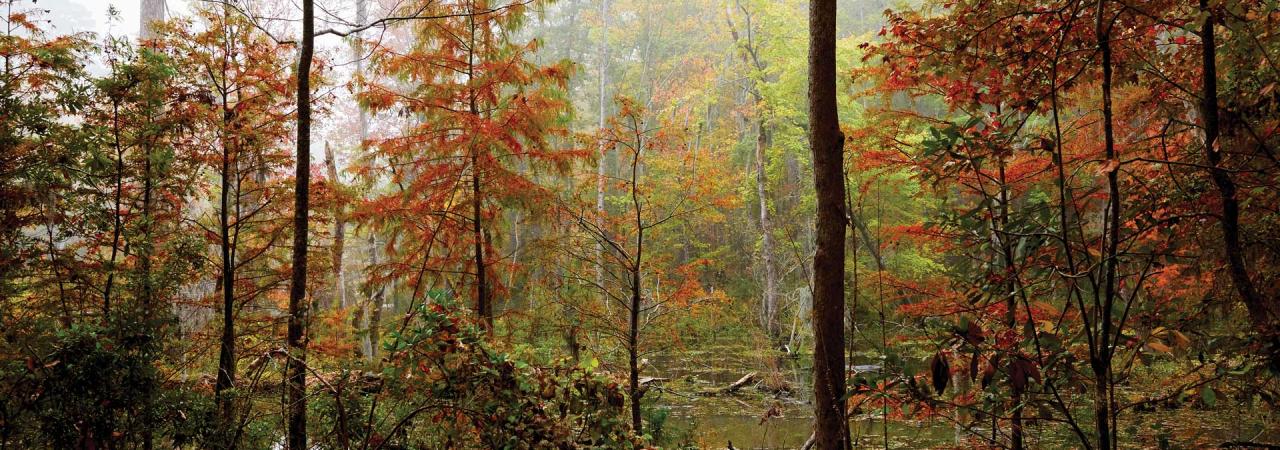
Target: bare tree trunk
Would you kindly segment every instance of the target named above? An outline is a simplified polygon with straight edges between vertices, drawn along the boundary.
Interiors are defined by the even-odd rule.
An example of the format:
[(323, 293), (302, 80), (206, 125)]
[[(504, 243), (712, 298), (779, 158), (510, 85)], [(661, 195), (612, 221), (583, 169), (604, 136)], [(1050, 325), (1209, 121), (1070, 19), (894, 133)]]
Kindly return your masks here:
[[(144, 142), (143, 153), (144, 162), (143, 181), (142, 220), (140, 226), (142, 241), (139, 246), (141, 280), (141, 312), (146, 318), (147, 328), (152, 335), (151, 339), (160, 339), (157, 318), (154, 311), (153, 260), (154, 248), (153, 223), (154, 193), (154, 180), (155, 173), (152, 162), (152, 142)], [(150, 450), (154, 448), (154, 432), (153, 427), (146, 427), (143, 431), (143, 450)], [(154, 398), (148, 395), (144, 407), (150, 410), (154, 407)]]
[(813, 156), (817, 209), (814, 266), (813, 318), (815, 339), (814, 370), (816, 444), (820, 450), (844, 450), (849, 446), (844, 403), (845, 385), (844, 326), (845, 310), (844, 299), (845, 230), (843, 159), (843, 137), (840, 131), (836, 99), (836, 65), (835, 60), (836, 0), (812, 0), (810, 4), (809, 83), (809, 135)]
[[(629, 326), (627, 344), (629, 371), (629, 395), (631, 399), (630, 409), (633, 427), (637, 435), (643, 434), (643, 425), (641, 411), (641, 395), (639, 383), (639, 374), (640, 370), (638, 365), (640, 312), (642, 302), (641, 289), (641, 274), (639, 264), (632, 267), (631, 276), (631, 295), (629, 315)], [(643, 239), (643, 229), (638, 230), (636, 263), (641, 262), (641, 251)]]
[[(601, 7), (602, 33), (600, 47), (600, 68), (598, 92), (598, 129), (603, 130), (605, 126), (607, 106), (606, 89), (608, 78), (608, 58), (609, 54), (608, 33), (608, 10), (609, 0), (601, 0)], [(597, 227), (602, 227), (605, 212), (606, 160), (606, 143), (602, 140), (599, 144), (599, 152), (597, 164), (596, 207), (597, 217)], [(605, 269), (604, 244), (597, 241), (596, 254), (596, 261), (597, 265), (596, 282), (597, 288), (601, 289), (600, 300), (608, 311), (610, 304), (607, 296), (604, 292), (605, 287)]]
[(114, 181), (114, 196), (112, 214), (113, 221), (111, 247), (109, 263), (107, 266), (108, 272), (103, 292), (103, 323), (110, 322), (112, 296), (116, 269), (116, 265), (120, 250), (120, 246), (123, 229), (123, 211), (122, 207), (124, 174), (125, 170), (124, 157), (124, 145), (121, 140), (121, 133), (119, 105), (119, 100), (113, 100), (113, 110), (112, 114), (113, 126), (113, 145), (116, 155)]
[(166, 20), (166, 4), (165, 0), (140, 0), (140, 22), (139, 35), (141, 40), (155, 39), (157, 35), (154, 22)]
[[(999, 209), (995, 216), (999, 222), (998, 228), (993, 224), (992, 228), (993, 248), (999, 248), (1003, 257), (1003, 264), (1005, 281), (1006, 309), (1005, 323), (1011, 332), (1018, 333), (1017, 322), (1017, 294), (1020, 288), (1014, 250), (1006, 232), (1009, 224), (1009, 198), (1005, 162), (1001, 159), (998, 163)], [(1010, 441), (1012, 450), (1024, 450), (1024, 445), (1022, 397), (1024, 393), (1024, 387), (1015, 385), (1011, 391), (1011, 408)]]
[[(343, 265), (345, 234), (346, 222), (341, 206), (336, 204), (332, 212), (334, 220), (332, 255), (333, 262), (334, 288), (333, 297), (334, 307), (343, 308), (348, 307), (345, 289), (345, 275)], [(325, 146), (326, 166), (327, 174), (334, 189), (338, 189), (341, 185), (337, 168), (336, 156), (330, 144), (326, 141)]]
[[(381, 308), (384, 296), (385, 287), (380, 285), (372, 289), (370, 298), (365, 301), (358, 312), (359, 317), (357, 328), (364, 331), (361, 341), (361, 350), (367, 361), (371, 361), (376, 357), (381, 315)], [(365, 143), (368, 139), (370, 118), (367, 110), (362, 106), (357, 105), (358, 109), (358, 145), (362, 152), (366, 151)], [(356, 33), (352, 50), (355, 63), (355, 76), (358, 80), (364, 76), (364, 46), (362, 40), (363, 33)], [(378, 255), (376, 231), (369, 229), (369, 267), (374, 269), (378, 263)], [(368, 20), (368, 0), (355, 0), (356, 6), (356, 24), (365, 24)]]
[(306, 374), (307, 324), (309, 307), (306, 296), (310, 163), (311, 96), (310, 75), (314, 49), (313, 22), (314, 0), (302, 0), (302, 33), (297, 76), (297, 144), (296, 151), (294, 239), (292, 253), (292, 276), (290, 294), (287, 338), (289, 350), (287, 368), (288, 450), (304, 450), (308, 449), (306, 427), (307, 411), (305, 378)]
[(761, 255), (765, 271), (764, 289), (762, 301), (762, 322), (767, 333), (771, 339), (778, 339), (780, 332), (777, 320), (777, 273), (771, 222), (768, 205), (767, 184), (767, 158), (766, 151), (769, 144), (770, 136), (763, 117), (757, 121), (757, 135), (755, 152), (756, 168), (756, 188), (759, 199), (759, 223), (762, 235)]
[[(777, 288), (778, 280), (767, 189), (768, 181), (767, 167), (768, 163), (767, 151), (771, 140), (771, 132), (767, 120), (767, 106), (759, 86), (764, 80), (753, 77), (750, 92), (755, 102), (757, 120), (756, 127), (757, 132), (755, 150), (756, 187), (758, 198), (758, 218), (762, 236), (761, 257), (764, 267), (764, 286), (761, 302), (761, 324), (771, 339), (778, 339), (780, 332), (777, 320)], [(744, 62), (749, 65), (757, 72), (763, 74), (767, 67), (760, 58), (756, 47), (755, 32), (751, 12), (738, 1), (734, 4), (742, 11), (745, 17), (743, 33), (738, 33), (731, 8), (725, 16), (731, 35), (741, 48), (741, 56)]]
[[(366, 306), (368, 322), (363, 342), (366, 358), (371, 361), (376, 357), (380, 340), (380, 325), (382, 310), (382, 305), (385, 300), (385, 285), (379, 284), (373, 291), (371, 298)], [(376, 267), (378, 263), (378, 246), (376, 234), (371, 231), (369, 239), (370, 257), (370, 267)]]

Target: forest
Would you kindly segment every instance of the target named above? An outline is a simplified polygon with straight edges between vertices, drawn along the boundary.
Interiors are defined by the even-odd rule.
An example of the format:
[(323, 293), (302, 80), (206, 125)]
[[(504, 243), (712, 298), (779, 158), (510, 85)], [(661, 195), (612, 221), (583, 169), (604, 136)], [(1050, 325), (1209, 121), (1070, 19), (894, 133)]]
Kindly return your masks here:
[(0, 449), (851, 449), (856, 448), (1117, 449), (1280, 449), (1280, 1), (1267, 0), (117, 0), (0, 0), (0, 334)]

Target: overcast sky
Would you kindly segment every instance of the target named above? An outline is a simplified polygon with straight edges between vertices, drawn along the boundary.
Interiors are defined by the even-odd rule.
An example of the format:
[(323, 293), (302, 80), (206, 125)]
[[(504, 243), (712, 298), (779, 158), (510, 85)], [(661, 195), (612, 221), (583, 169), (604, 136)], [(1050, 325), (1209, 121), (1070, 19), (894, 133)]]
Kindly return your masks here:
[[(136, 35), (139, 25), (139, 0), (19, 0), (20, 4), (33, 5), (50, 11), (49, 17), (57, 33), (91, 31), (100, 34), (110, 33), (114, 35)], [(185, 12), (187, 0), (168, 0), (170, 11)], [(119, 12), (119, 20), (114, 23), (108, 20), (108, 9), (114, 6)]]

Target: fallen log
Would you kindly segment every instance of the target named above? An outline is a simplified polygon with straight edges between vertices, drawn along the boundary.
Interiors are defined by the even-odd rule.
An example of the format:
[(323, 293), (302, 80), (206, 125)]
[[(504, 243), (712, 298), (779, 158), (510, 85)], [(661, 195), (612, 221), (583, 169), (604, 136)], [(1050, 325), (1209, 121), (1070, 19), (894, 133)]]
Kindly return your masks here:
[(670, 380), (669, 378), (651, 377), (640, 377), (638, 380), (638, 384), (642, 386), (647, 385), (653, 383), (660, 383), (665, 382)]
[(736, 392), (748, 384), (756, 380), (757, 376), (757, 372), (750, 372), (742, 377), (738, 380), (722, 390), (722, 393), (731, 394)]
[(704, 396), (712, 396), (733, 394), (740, 390), (745, 386), (755, 381), (758, 376), (757, 372), (751, 372), (740, 378), (740, 379), (726, 387), (718, 389), (706, 389), (697, 393), (697, 395)]

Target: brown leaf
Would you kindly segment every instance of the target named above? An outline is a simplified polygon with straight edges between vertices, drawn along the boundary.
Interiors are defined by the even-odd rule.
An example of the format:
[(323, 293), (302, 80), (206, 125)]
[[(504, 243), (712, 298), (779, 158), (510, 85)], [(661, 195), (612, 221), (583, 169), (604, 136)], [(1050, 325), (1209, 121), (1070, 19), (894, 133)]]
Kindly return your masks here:
[(1028, 385), (1029, 380), (1041, 381), (1041, 374), (1034, 362), (1024, 357), (1019, 356), (1011, 364), (1010, 369), (1010, 378), (1012, 386), (1015, 392), (1022, 392)]
[(969, 365), (969, 369), (970, 381), (975, 381), (978, 373), (979, 361), (979, 353), (976, 349), (972, 354)]
[(940, 395), (944, 392), (950, 377), (950, 368), (949, 363), (942, 353), (936, 353), (933, 357), (930, 365), (931, 371), (932, 383), (935, 393)]
[(985, 336), (983, 330), (978, 326), (976, 322), (970, 321), (967, 326), (964, 337), (965, 341), (971, 345), (979, 345), (985, 341)]
[(983, 373), (981, 386), (985, 389), (987, 387), (991, 384), (996, 374), (997, 368), (1001, 359), (999, 354), (997, 354), (992, 357)]
[(1102, 163), (1098, 170), (1098, 175), (1106, 175), (1116, 171), (1119, 168), (1120, 164), (1119, 160), (1115, 159), (1109, 159)]
[(1161, 353), (1172, 354), (1172, 349), (1168, 346), (1161, 342), (1153, 339), (1146, 344), (1146, 346), (1149, 350)]
[(1020, 393), (1026, 389), (1028, 376), (1023, 365), (1019, 363), (1016, 359), (1012, 364), (1011, 362), (1009, 369), (1010, 383), (1015, 393)]

